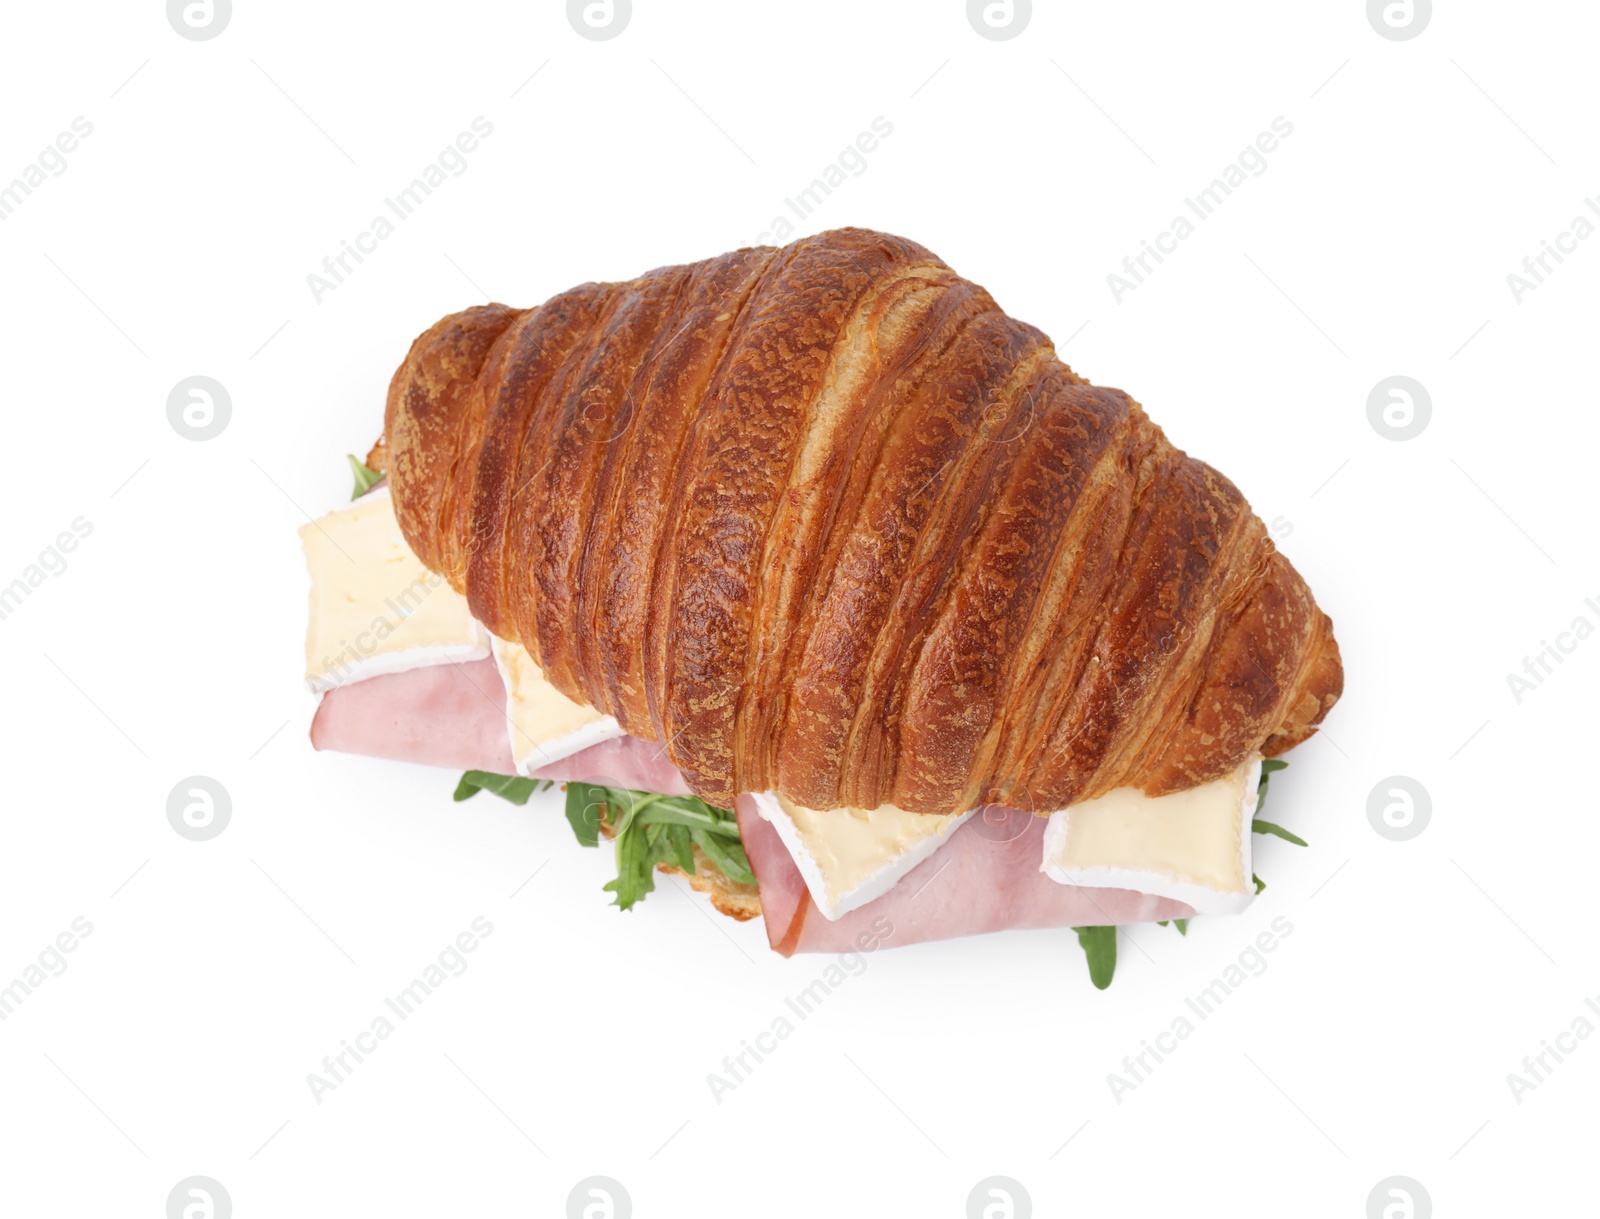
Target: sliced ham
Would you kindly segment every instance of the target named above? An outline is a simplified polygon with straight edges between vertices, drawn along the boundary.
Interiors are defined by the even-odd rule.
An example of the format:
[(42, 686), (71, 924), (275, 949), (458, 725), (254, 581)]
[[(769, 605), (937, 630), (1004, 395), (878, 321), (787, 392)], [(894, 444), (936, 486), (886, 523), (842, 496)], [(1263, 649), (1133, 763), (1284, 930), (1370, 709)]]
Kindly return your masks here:
[(505, 690), (492, 658), (468, 662), (437, 664), (371, 678), (335, 688), (324, 695), (311, 725), (311, 739), (315, 748), (462, 770), (477, 769), (509, 774), (515, 773), (505, 720)]
[[(326, 692), (312, 722), (311, 738), (315, 748), (462, 770), (476, 769), (505, 774), (515, 774), (505, 719), (505, 688), (493, 659), (441, 664), (370, 678)], [(660, 745), (631, 736), (605, 741), (531, 772), (532, 776), (561, 782), (582, 781), (673, 795), (693, 794)]]
[(796, 866), (774, 827), (760, 816), (751, 797), (740, 796), (736, 808), (741, 838), (757, 880), (770, 946), (787, 957), (796, 952), (844, 952), (875, 940), (880, 946), (896, 946), (1011, 929), (1126, 924), (1191, 917), (1195, 911), (1184, 903), (1121, 889), (1090, 889), (1056, 883), (1039, 871), (1046, 819), (1018, 810), (990, 808), (959, 825), (945, 845), (878, 898), (829, 922), (814, 904)]
[(667, 795), (693, 795), (681, 773), (659, 744), (631, 736), (624, 736), (597, 744), (570, 756), (530, 772), (533, 777), (553, 779), (559, 782), (584, 782)]
[[(871, 940), (888, 947), (1010, 929), (1125, 924), (1190, 917), (1194, 910), (1179, 902), (1120, 889), (1088, 889), (1058, 884), (1039, 872), (1045, 820), (1020, 811), (991, 808), (961, 824), (945, 845), (881, 897), (830, 922), (820, 914), (777, 831), (756, 810), (749, 796), (740, 796), (736, 809), (742, 840), (757, 880), (770, 944), (779, 953), (847, 951)], [(504, 716), (505, 689), (492, 659), (433, 665), (341, 686), (325, 694), (313, 721), (311, 735), (314, 747), (453, 769), (515, 774)], [(660, 744), (629, 736), (606, 741), (532, 772), (532, 777), (587, 782), (666, 794), (692, 794)]]

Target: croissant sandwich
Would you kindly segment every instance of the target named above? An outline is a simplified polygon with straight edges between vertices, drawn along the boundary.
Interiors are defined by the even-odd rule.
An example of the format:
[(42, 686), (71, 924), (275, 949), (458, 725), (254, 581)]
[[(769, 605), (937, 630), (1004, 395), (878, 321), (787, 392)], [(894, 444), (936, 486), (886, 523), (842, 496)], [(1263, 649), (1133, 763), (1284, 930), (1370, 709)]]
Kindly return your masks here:
[(1259, 817), (1272, 760), (1311, 735), (1341, 694), (1343, 674), (1331, 623), (1232, 482), (1174, 447), (1126, 393), (1089, 384), (1058, 358), (1049, 340), (918, 244), (882, 233), (847, 229), (567, 291), (532, 309), (479, 305), (444, 318), (416, 339), (390, 384), (381, 438), (357, 470), (355, 502), (301, 530), (312, 578), (307, 680), (321, 698), (311, 730), (315, 746), (463, 769), (458, 799), (485, 789), (520, 802), (558, 781), (580, 842), (612, 841), (619, 874), (607, 887), (625, 909), (650, 891), (656, 869), (676, 870), (733, 918), (760, 916), (777, 951), (846, 951), (1020, 927), (1077, 927), (1097, 985), (1108, 981), (1117, 925), (1237, 911), (1253, 899), (1252, 830), (1300, 840)]

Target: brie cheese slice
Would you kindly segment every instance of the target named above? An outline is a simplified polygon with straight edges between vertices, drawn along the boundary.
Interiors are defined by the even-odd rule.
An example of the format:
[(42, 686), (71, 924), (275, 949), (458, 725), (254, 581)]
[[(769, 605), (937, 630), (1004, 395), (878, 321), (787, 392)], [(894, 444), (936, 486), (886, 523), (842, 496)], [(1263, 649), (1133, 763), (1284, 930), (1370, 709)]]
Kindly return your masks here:
[(435, 664), (481, 659), (489, 654), (489, 635), (471, 616), (466, 598), (454, 591), (443, 577), (426, 569), (410, 550), (398, 524), (387, 486), (300, 528), (299, 532), (311, 578), (310, 610), (306, 640), (306, 683), (317, 694), (362, 679)]
[(1199, 914), (1237, 913), (1255, 898), (1251, 858), (1251, 824), (1256, 805), (1262, 760), (1258, 755), (1228, 776), (1192, 789), (1154, 798), (1134, 788), (1122, 788), (1052, 814), (1046, 827), (1041, 871), (1057, 882), (1089, 888), (1120, 888), (1173, 899), (1190, 905)]
[(887, 805), (871, 810), (844, 808), (817, 811), (797, 805), (774, 792), (753, 794), (759, 813), (774, 826), (794, 860), (818, 909), (830, 921), (879, 897), (946, 842), (955, 828), (975, 812), (941, 815), (918, 814)]
[(491, 637), (493, 652), (506, 692), (506, 714), (509, 738), (518, 773), (523, 775), (601, 742), (625, 735), (616, 719), (572, 700), (546, 680), (538, 663), (522, 644)]

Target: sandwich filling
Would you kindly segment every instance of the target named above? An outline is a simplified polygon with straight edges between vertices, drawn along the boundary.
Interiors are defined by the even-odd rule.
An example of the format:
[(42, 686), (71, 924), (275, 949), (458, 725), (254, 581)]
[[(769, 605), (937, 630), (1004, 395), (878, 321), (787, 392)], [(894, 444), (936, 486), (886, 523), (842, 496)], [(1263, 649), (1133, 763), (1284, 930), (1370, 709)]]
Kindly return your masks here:
[(774, 827), (790, 853), (819, 911), (830, 921), (877, 898), (947, 842), (951, 833), (977, 810), (955, 814), (917, 814), (890, 805), (871, 810), (849, 808), (814, 810), (795, 804), (777, 792), (755, 794), (754, 799), (759, 814)]
[[(1301, 840), (1257, 818), (1267, 785), (1259, 755), (1226, 776), (1188, 790), (1155, 798), (1125, 787), (1050, 814), (1041, 833), (1033, 816), (991, 817), (957, 835), (978, 810), (946, 815), (920, 814), (894, 807), (810, 809), (772, 791), (749, 796), (754, 823), (688, 795), (680, 776), (653, 777), (670, 766), (631, 757), (646, 743), (627, 738), (616, 720), (556, 690), (524, 646), (493, 637), (472, 617), (466, 599), (421, 565), (404, 541), (386, 488), (359, 485), (356, 502), (300, 529), (311, 580), (306, 681), (318, 695), (370, 679), (452, 664), (464, 692), (454, 703), (453, 721), (484, 716), (483, 700), (500, 709), (510, 775), (470, 768), (457, 791), (458, 801), (485, 789), (520, 804), (557, 780), (567, 783), (569, 820), (581, 844), (613, 843), (619, 876), (606, 887), (626, 909), (652, 890), (655, 870), (681, 871), (725, 913), (745, 919), (769, 906), (741, 842), (741, 826), (770, 825), (814, 910), (829, 923), (854, 926), (852, 912), (878, 910), (904, 882), (923, 891), (951, 866), (959, 873), (973, 851), (1031, 850), (1038, 874), (1066, 889), (1088, 891), (1087, 900), (1062, 898), (1094, 924), (1114, 921), (1098, 916), (1140, 897), (1144, 919), (1239, 912), (1263, 886), (1252, 874), (1251, 831)], [(1102, 928), (1083, 927), (1092, 964), (1107, 951)], [(491, 654), (503, 695), (477, 676)], [(790, 905), (788, 940), (800, 935), (805, 912)], [(663, 784), (665, 793), (634, 790), (639, 779)], [(610, 778), (596, 777), (617, 762), (627, 763)]]
[(397, 521), (387, 486), (378, 486), (347, 507), (301, 527), (300, 535), (311, 577), (305, 681), (316, 694), (350, 683), (430, 665), (479, 659), (489, 655), (490, 636), (471, 616), (467, 601), (440, 576), (426, 569), (410, 550)]
[(1095, 888), (1124, 888), (1169, 897), (1189, 905), (1199, 914), (1238, 913), (1255, 897), (1251, 863), (1251, 827), (1257, 804), (1262, 762), (1259, 754), (1222, 779), (1169, 795), (1150, 797), (1132, 788), (1122, 788), (1051, 814), (1046, 830), (1041, 870), (1060, 883)]
[(535, 658), (520, 644), (492, 637), (493, 655), (506, 692), (506, 719), (513, 759), (519, 776), (566, 758), (602, 742), (625, 735), (615, 719), (572, 700), (547, 681)]

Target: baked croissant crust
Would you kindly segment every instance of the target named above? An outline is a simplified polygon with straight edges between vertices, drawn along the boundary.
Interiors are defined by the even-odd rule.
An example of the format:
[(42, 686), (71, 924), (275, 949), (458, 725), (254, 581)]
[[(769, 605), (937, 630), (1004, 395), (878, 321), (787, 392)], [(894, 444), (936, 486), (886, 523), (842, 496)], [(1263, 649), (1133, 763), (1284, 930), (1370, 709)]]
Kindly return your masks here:
[(558, 690), (614, 716), (627, 733), (660, 742), (702, 799), (730, 808), (737, 793), (774, 790), (809, 808), (894, 806), (938, 814), (994, 803), (1046, 813), (1125, 785), (1159, 796), (1222, 777), (1257, 751), (1276, 755), (1310, 735), (1342, 692), (1342, 667), (1329, 620), (1229, 479), (1173, 447), (1130, 396), (1078, 378), (1039, 330), (1008, 317), (988, 295), (913, 241), (849, 228), (650, 272), (628, 282), (582, 284), (530, 310), (484, 305), (445, 317), (416, 340), (390, 385), (382, 445), (398, 519), (418, 558), (468, 596), (473, 613), (495, 634), (526, 645)]

